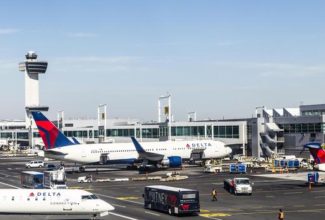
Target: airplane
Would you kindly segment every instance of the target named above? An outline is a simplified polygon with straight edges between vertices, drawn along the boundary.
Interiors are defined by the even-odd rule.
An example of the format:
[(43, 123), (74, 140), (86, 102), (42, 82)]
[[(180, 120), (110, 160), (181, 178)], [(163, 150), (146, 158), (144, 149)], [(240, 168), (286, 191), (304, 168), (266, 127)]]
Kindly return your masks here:
[(153, 164), (157, 166), (170, 167), (179, 167), (182, 165), (182, 161), (191, 159), (193, 150), (201, 152), (201, 159), (203, 160), (221, 158), (228, 156), (232, 151), (230, 147), (225, 147), (225, 143), (214, 140), (203, 140), (181, 141), (148, 142), (140, 144), (134, 137), (131, 138), (132, 142), (128, 143), (110, 143), (88, 144), (81, 144), (76, 141), (72, 141), (68, 138), (50, 121), (40, 112), (35, 111), (31, 113), (39, 130), (39, 133), (45, 145), (44, 157), (50, 158), (63, 161), (76, 162), (82, 164), (132, 164), (144, 162), (147, 164)]
[(313, 156), (315, 164), (314, 168), (320, 171), (325, 171), (325, 151), (320, 143), (312, 142), (314, 143), (309, 143), (304, 145), (303, 149), (304, 149), (308, 148), (311, 155)]
[(69, 189), (62, 189), (58, 190), (48, 189), (21, 189), (0, 189), (0, 214), (4, 214), (11, 215), (15, 214), (44, 215), (90, 215), (95, 218), (98, 216), (104, 216), (109, 215), (109, 212), (114, 210), (113, 206), (103, 200), (100, 199), (93, 194), (83, 190)]

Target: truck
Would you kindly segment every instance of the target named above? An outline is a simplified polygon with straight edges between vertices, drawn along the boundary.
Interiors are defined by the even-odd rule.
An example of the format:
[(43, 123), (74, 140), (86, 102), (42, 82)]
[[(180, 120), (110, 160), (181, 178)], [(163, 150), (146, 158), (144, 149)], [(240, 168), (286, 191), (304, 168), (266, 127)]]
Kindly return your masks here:
[(67, 188), (66, 183), (66, 178), (65, 171), (64, 167), (59, 168), (61, 169), (49, 171), (44, 171), (44, 177), (43, 184), (44, 188), (51, 189), (65, 189)]
[(42, 189), (43, 187), (43, 180), (44, 174), (40, 172), (32, 171), (23, 171), (21, 174), (21, 185), (25, 188)]
[(191, 189), (180, 188), (162, 185), (153, 185), (144, 187), (144, 192), (143, 196), (144, 200), (144, 208), (156, 210), (169, 213), (171, 215), (195, 214), (200, 212), (199, 191)]
[(213, 173), (222, 172), (222, 166), (218, 166), (206, 165), (204, 169), (204, 172), (207, 173)]
[(250, 181), (250, 179), (245, 177), (242, 177), (240, 178), (225, 179), (224, 182), (224, 189), (236, 195), (241, 194), (245, 194), (252, 195), (252, 185), (253, 185)]

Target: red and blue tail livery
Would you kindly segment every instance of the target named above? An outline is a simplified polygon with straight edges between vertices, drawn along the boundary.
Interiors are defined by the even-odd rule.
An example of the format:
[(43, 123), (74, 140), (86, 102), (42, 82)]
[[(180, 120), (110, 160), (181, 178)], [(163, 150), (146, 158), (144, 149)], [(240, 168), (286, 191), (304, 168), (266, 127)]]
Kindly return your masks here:
[(58, 147), (62, 147), (76, 144), (68, 139), (58, 128), (41, 113), (42, 112), (31, 112), (32, 115), (39, 130), (39, 133), (44, 143), (45, 147), (46, 150), (51, 149)]
[(313, 157), (316, 164), (321, 164), (325, 163), (325, 151), (320, 143), (309, 143), (304, 145), (304, 149), (307, 148), (309, 149), (310, 153)]

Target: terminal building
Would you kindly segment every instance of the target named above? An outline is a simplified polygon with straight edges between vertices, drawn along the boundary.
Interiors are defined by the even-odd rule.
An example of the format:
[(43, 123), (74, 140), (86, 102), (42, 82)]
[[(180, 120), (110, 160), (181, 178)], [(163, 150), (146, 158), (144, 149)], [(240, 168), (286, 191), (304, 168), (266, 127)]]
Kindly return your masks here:
[[(81, 142), (87, 143), (102, 142), (129, 142), (131, 135), (143, 141), (156, 141), (194, 139), (216, 139), (221, 141), (230, 146), (233, 150), (233, 154), (241, 154), (249, 156), (258, 157), (264, 156), (270, 157), (274, 154), (291, 154), (300, 155), (304, 144), (311, 142), (315, 142), (324, 143), (325, 125), (325, 104), (309, 105), (302, 105), (296, 108), (279, 108), (269, 109), (265, 107), (258, 107), (255, 111), (255, 115), (251, 118), (212, 120), (197, 120), (196, 117), (189, 117), (187, 121), (174, 121), (171, 112), (171, 96), (169, 95), (164, 97), (160, 97), (158, 103), (158, 120), (155, 122), (142, 122), (136, 119), (110, 119), (106, 118), (106, 105), (102, 105), (98, 107), (98, 117), (93, 119), (64, 119), (62, 110), (58, 115), (58, 119), (53, 121), (62, 131), (66, 136), (76, 138)], [(41, 138), (39, 136), (35, 123), (30, 123), (31, 119), (29, 113), (30, 110), (47, 111), (48, 107), (39, 106), (38, 81), (38, 73), (45, 73), (47, 66), (47, 62), (43, 61), (41, 62), (36, 60), (37, 56), (34, 52), (29, 52), (26, 56), (26, 61), (20, 64), (20, 70), (25, 72), (25, 77), (26, 109), (26, 119), (13, 121), (7, 120), (0, 120), (0, 146), (17, 145), (32, 146), (43, 145)], [(161, 99), (168, 98), (168, 105), (164, 107), (165, 115), (161, 113)], [(37, 98), (31, 100), (30, 96), (35, 96)], [(100, 107), (104, 107), (104, 111), (100, 111)], [(165, 118), (161, 119), (162, 114)], [(305, 157), (309, 156), (306, 152)]]

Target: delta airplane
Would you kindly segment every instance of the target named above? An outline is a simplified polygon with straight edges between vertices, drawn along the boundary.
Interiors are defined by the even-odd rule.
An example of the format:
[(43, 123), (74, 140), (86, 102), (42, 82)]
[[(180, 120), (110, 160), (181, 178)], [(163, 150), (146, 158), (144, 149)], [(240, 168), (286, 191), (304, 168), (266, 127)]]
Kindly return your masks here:
[(311, 155), (313, 156), (315, 164), (314, 168), (320, 171), (325, 171), (325, 151), (320, 143), (309, 143), (304, 145), (304, 149), (308, 148), (310, 152)]
[(225, 147), (225, 144), (219, 141), (211, 140), (179, 141), (153, 142), (139, 143), (136, 139), (132, 137), (132, 143), (113, 143), (91, 144), (81, 144), (76, 141), (72, 141), (65, 136), (59, 129), (40, 112), (32, 112), (32, 115), (36, 123), (45, 146), (44, 157), (65, 161), (76, 162), (82, 164), (94, 164), (98, 163), (103, 164), (133, 164), (137, 163), (152, 164), (158, 167), (180, 167), (183, 160), (190, 160), (193, 151), (200, 151), (202, 160), (221, 158), (228, 156), (232, 151), (230, 147)]
[(109, 214), (109, 212), (114, 210), (114, 207), (108, 203), (98, 198), (93, 194), (83, 190), (65, 189), (56, 190), (48, 189), (0, 189), (0, 214), (19, 214), (42, 215), (90, 215), (94, 218), (98, 216), (105, 216)]

